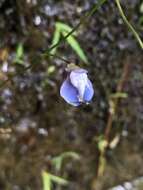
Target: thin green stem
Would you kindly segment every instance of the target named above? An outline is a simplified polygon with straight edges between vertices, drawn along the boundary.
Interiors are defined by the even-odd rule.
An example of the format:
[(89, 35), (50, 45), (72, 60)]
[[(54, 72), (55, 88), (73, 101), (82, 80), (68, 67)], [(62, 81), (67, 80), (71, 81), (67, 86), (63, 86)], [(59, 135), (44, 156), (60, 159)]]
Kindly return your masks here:
[(123, 20), (131, 31), (135, 37), (139, 44), (141, 48), (142, 50), (143, 48), (143, 42), (140, 37), (139, 35), (134, 28), (129, 22), (127, 18), (124, 13), (120, 3), (120, 0), (115, 0), (116, 3), (120, 14)]
[(40, 55), (45, 58), (49, 56), (58, 58), (59, 59), (68, 64), (69, 64), (73, 61), (70, 61), (56, 54), (52, 54), (48, 52), (49, 53), (44, 53)]
[(64, 39), (66, 39), (76, 31), (80, 26), (86, 22), (89, 17), (91, 17), (103, 4), (108, 0), (99, 0), (99, 2), (91, 8), (92, 9), (81, 18), (79, 23), (66, 35), (62, 38), (61, 37), (61, 41), (60, 39), (59, 42), (55, 44), (48, 49), (48, 51), (46, 51), (47, 53), (54, 49), (54, 48), (58, 46), (64, 41), (66, 40)]

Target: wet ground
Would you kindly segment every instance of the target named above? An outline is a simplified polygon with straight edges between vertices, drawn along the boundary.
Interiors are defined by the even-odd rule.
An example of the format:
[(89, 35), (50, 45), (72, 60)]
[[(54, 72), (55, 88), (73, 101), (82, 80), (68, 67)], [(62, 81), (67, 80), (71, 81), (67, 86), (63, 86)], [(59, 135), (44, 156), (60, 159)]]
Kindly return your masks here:
[[(91, 189), (104, 190), (127, 181), (143, 176), (143, 170), (142, 166), (143, 158), (143, 153), (142, 149), (143, 141), (143, 97), (143, 54), (131, 33), (125, 25), (122, 20), (113, 1), (109, 1), (89, 19), (91, 21), (80, 27), (77, 39), (89, 59), (90, 65), (83, 64), (78, 57), (70, 47), (65, 43), (61, 45), (58, 50), (59, 55), (70, 61), (77, 63), (88, 69), (90, 78), (93, 82), (95, 93), (93, 101), (88, 105), (84, 105), (78, 108), (73, 107), (64, 102), (59, 94), (60, 86), (65, 77), (65, 71), (66, 64), (60, 58), (46, 59), (40, 56), (51, 44), (54, 31), (55, 21), (61, 21), (73, 27), (78, 23), (82, 15), (92, 7), (96, 0), (85, 1), (77, 0), (69, 1), (39, 0), (0, 0), (0, 7), (0, 86), (0, 185), (0, 189), (5, 190), (42, 190), (41, 170), (46, 170), (56, 175), (61, 176), (70, 181), (69, 185), (65, 187), (54, 186), (54, 189), (69, 189), (81, 190)], [(123, 98), (120, 102), (118, 108), (113, 124), (111, 134), (111, 138), (118, 136), (118, 142), (114, 149), (110, 149), (106, 151), (106, 165), (104, 175), (97, 179), (96, 176), (99, 158), (99, 153), (97, 145), (97, 141), (98, 137), (103, 135), (107, 125), (109, 105), (109, 96), (115, 92), (119, 80), (123, 71), (123, 65), (129, 63), (129, 74), (123, 90), (127, 93), (127, 98)], [(141, 16), (140, 9), (141, 2), (134, 0), (130, 2), (126, 0), (123, 4), (124, 9), (129, 19), (137, 29), (143, 39), (143, 28), (139, 21)], [(79, 160), (68, 158), (64, 160), (61, 170), (56, 172), (51, 160), (56, 156), (69, 151), (75, 152), (80, 156)], [(24, 47), (23, 64), (15, 64), (16, 50), (17, 46), (22, 43)], [(51, 66), (55, 66), (53, 72), (47, 72)]]

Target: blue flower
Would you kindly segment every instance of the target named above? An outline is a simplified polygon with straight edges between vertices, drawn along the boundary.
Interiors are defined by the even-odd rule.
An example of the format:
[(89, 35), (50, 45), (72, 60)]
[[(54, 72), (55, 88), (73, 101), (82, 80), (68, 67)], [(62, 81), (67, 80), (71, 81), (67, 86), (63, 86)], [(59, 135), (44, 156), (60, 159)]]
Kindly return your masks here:
[(73, 70), (69, 72), (67, 77), (65, 81), (63, 83), (60, 90), (60, 94), (66, 102), (74, 106), (78, 106), (82, 104), (83, 103), (87, 103), (92, 99), (94, 92), (92, 84), (90, 80), (88, 79), (87, 72), (85, 69), (82, 69), (76, 66)]

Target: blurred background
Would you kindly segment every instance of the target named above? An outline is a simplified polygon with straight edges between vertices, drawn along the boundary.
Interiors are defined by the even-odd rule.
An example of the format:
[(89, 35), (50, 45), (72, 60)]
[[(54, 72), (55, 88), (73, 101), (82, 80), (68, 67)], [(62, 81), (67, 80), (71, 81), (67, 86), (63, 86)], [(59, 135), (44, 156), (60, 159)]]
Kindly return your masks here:
[[(107, 190), (117, 185), (130, 181), (125, 185), (118, 186), (116, 190), (121, 190), (125, 189), (134, 190), (139, 190), (143, 189), (142, 181), (143, 171), (143, 150), (142, 152), (143, 141), (143, 53), (134, 37), (122, 20), (114, 1), (109, 0), (98, 10), (82, 25), (78, 29), (70, 40), (65, 40), (53, 51), (54, 57), (42, 56), (51, 45), (58, 41), (71, 29), (77, 25), (82, 17), (97, 3), (97, 0), (12, 0), (0, 0), (0, 190), (81, 190)], [(95, 93), (94, 97), (89, 105), (83, 105), (76, 107), (69, 105), (60, 97), (59, 90), (62, 83), (66, 76), (65, 70), (67, 63), (60, 58), (62, 58), (79, 65), (88, 70), (90, 80), (93, 82)], [(141, 38), (143, 38), (143, 1), (135, 0), (122, 0), (121, 4), (128, 19), (133, 25), (139, 33)], [(106, 142), (104, 138), (110, 118), (109, 112), (118, 100), (115, 116), (111, 120), (111, 129), (108, 135), (111, 144), (108, 147), (104, 146)], [(141, 179), (137, 189), (134, 185), (134, 180), (137, 180)], [(46, 187), (46, 183), (52, 184), (50, 188)], [(116, 92), (121, 87), (121, 93)], [(58, 180), (55, 176), (59, 176)]]

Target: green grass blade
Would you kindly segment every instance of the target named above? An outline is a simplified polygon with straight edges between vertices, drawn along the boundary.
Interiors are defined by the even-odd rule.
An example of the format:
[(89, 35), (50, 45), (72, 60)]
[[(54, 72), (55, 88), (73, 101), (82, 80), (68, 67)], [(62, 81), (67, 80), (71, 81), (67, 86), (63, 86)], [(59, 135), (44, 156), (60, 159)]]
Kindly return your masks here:
[(56, 171), (60, 171), (62, 165), (62, 161), (63, 161), (61, 156), (58, 156), (52, 159), (52, 163), (55, 167)]
[(19, 43), (16, 49), (16, 55), (14, 61), (14, 63), (23, 65), (24, 61), (23, 62), (24, 52), (23, 44), (21, 43)]
[(124, 92), (117, 92), (112, 94), (111, 93), (111, 98), (127, 98), (128, 96), (128, 94)]
[(51, 45), (51, 46), (48, 50), (48, 52), (51, 52), (53, 48), (54, 49), (57, 45), (58, 46), (67, 38), (77, 31), (80, 26), (87, 22), (87, 18), (88, 19), (102, 6), (107, 0), (100, 0), (96, 3), (98, 4), (93, 5), (93, 6), (90, 11), (85, 14), (80, 20), (80, 21), (69, 33), (68, 32), (66, 36), (63, 37), (65, 38), (61, 38), (58, 43)]
[[(75, 38), (76, 37), (73, 37), (72, 35), (67, 38), (66, 39), (66, 40), (72, 48), (80, 58), (83, 62), (88, 63), (87, 57), (86, 56), (83, 51), (78, 42)], [(68, 34), (65, 32), (63, 32), (63, 35), (65, 36)]]
[(24, 54), (24, 50), (23, 45), (22, 43), (19, 43), (16, 51), (16, 57), (17, 59), (21, 59), (22, 58)]
[(51, 180), (59, 185), (68, 185), (68, 181), (58, 176), (57, 176), (50, 174), (49, 173)]
[(79, 160), (80, 158), (79, 154), (75, 153), (77, 152), (70, 151), (69, 152), (65, 152), (61, 155), (63, 159), (69, 157), (70, 157), (76, 160)]
[(62, 163), (64, 159), (69, 157), (70, 158), (77, 160), (81, 159), (80, 158), (79, 154), (75, 153), (77, 152), (67, 151), (69, 152), (65, 152), (61, 154), (60, 155), (53, 158), (52, 161), (53, 165), (54, 165), (56, 170), (59, 171), (61, 169)]
[[(60, 39), (60, 34), (61, 36), (60, 31), (56, 26), (55, 30), (52, 42), (52, 45), (50, 46), (53, 46), (58, 43)], [(51, 50), (51, 54), (55, 54), (57, 49), (57, 46), (54, 46), (56, 47)]]
[(43, 190), (51, 190), (51, 178), (49, 174), (47, 172), (43, 171), (42, 174), (43, 186)]
[[(73, 29), (73, 28), (66, 24), (61, 22), (56, 22), (56, 27), (59, 31), (63, 32), (61, 31), (64, 31), (68, 33), (72, 31)], [(73, 34), (72, 32), (72, 35), (76, 35), (76, 30)]]

